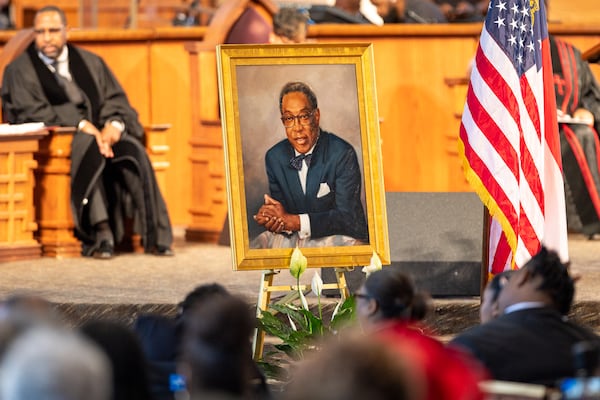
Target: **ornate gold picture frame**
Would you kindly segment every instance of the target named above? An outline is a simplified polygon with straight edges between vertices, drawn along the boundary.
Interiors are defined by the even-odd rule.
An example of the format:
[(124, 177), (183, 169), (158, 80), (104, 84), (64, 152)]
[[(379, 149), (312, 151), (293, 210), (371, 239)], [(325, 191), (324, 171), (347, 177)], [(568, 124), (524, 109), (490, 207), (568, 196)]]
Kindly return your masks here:
[[(390, 256), (380, 141), (372, 44), (342, 44), (248, 45), (219, 45), (217, 49), (219, 88), (226, 171), (228, 205), (233, 265), (234, 270), (284, 269), (288, 267), (293, 247), (256, 248), (257, 238), (266, 229), (255, 221), (254, 217), (265, 200), (264, 194), (269, 194), (269, 183), (265, 163), (265, 153), (280, 141), (286, 140), (286, 130), (282, 123), (279, 100), (281, 88), (288, 82), (301, 82), (309, 86), (317, 97), (321, 128), (341, 138), (354, 148), (362, 177), (361, 196), (368, 232), (368, 239), (351, 245), (338, 244), (303, 247), (303, 240), (297, 245), (308, 260), (308, 267), (348, 267), (368, 265), (374, 251), (385, 265), (390, 263)], [(325, 183), (321, 183), (318, 196), (336, 194), (336, 188), (331, 188)]]

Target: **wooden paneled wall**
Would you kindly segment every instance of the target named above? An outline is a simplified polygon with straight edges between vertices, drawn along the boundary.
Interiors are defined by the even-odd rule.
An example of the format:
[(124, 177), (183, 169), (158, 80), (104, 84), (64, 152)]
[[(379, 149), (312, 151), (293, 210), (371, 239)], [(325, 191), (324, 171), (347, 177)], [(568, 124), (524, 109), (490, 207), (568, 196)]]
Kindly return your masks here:
[(549, 0), (548, 16), (550, 21), (555, 23), (572, 24), (596, 24), (597, 27), (600, 22), (599, 4), (597, 0)]
[[(446, 84), (446, 79), (465, 77), (481, 31), (481, 25), (391, 25), (382, 27), (368, 26), (324, 25), (310, 26), (309, 39), (324, 42), (374, 42), (376, 76), (382, 141), (385, 187), (387, 191), (470, 191), (463, 177), (458, 161), (456, 140), (459, 122), (455, 115), (462, 101), (459, 93)], [(195, 182), (192, 188), (190, 153), (190, 140), (193, 121), (190, 103), (190, 74), (189, 55), (184, 47), (185, 42), (202, 40), (206, 27), (194, 28), (167, 28), (124, 30), (72, 31), (70, 41), (103, 56), (124, 87), (145, 125), (168, 123), (173, 125), (167, 134), (169, 166), (164, 193), (174, 224), (184, 226), (189, 224), (192, 190), (208, 190), (203, 182)], [(600, 41), (600, 26), (561, 25), (550, 27), (550, 31), (585, 50)], [(13, 34), (0, 31), (0, 46)], [(202, 74), (202, 79), (216, 79), (213, 69), (210, 73)], [(216, 99), (216, 88), (212, 95)]]

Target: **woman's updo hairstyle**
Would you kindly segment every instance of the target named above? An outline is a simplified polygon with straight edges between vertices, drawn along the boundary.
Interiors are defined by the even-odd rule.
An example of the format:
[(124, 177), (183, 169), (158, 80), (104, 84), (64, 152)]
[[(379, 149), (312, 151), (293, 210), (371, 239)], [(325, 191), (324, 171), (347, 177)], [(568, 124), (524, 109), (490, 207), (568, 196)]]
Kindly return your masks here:
[(365, 295), (375, 300), (384, 319), (397, 319), (419, 321), (424, 319), (430, 307), (429, 297), (426, 293), (417, 290), (411, 278), (407, 275), (398, 270), (391, 267), (384, 267), (383, 269), (370, 274), (364, 284)]

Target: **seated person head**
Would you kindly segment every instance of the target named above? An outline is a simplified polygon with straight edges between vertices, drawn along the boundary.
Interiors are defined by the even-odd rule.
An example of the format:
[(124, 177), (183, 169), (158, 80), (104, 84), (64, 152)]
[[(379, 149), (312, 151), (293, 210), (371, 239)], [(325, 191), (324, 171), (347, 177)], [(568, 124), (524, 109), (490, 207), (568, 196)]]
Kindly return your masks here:
[(507, 306), (523, 302), (539, 302), (558, 311), (565, 316), (569, 312), (574, 296), (574, 281), (568, 270), (568, 265), (561, 262), (557, 253), (544, 247), (529, 260), (521, 269), (515, 271), (500, 293), (498, 300), (499, 311), (503, 313)]
[(36, 12), (34, 19), (35, 45), (38, 50), (47, 57), (54, 60), (58, 58), (67, 42), (67, 22), (63, 10), (55, 6), (49, 5), (42, 8)]
[(101, 320), (91, 320), (83, 324), (79, 330), (82, 334), (101, 349), (108, 358), (111, 366), (113, 389), (115, 399), (147, 399), (151, 397), (150, 390), (149, 373), (145, 356), (138, 338), (133, 331), (123, 324), (115, 321)]
[(307, 13), (299, 9), (291, 7), (282, 7), (273, 17), (273, 34), (270, 39), (271, 43), (301, 43), (306, 41), (307, 27), (309, 18)]
[(250, 383), (252, 365), (250, 339), (255, 325), (253, 313), (247, 303), (235, 296), (231, 295), (224, 296), (218, 295), (207, 299), (187, 312), (182, 344), (182, 353), (178, 369), (185, 377), (191, 396), (204, 393), (227, 394), (238, 396), (246, 395), (251, 390)]
[(498, 305), (498, 298), (502, 289), (511, 276), (515, 272), (512, 270), (508, 270), (497, 274), (489, 281), (481, 297), (480, 312), (480, 320), (482, 324), (498, 316), (500, 313)]
[(416, 289), (410, 277), (396, 269), (389, 267), (372, 273), (355, 295), (356, 299), (356, 311), (360, 321), (364, 326), (388, 320), (420, 321), (425, 317), (429, 309), (429, 297)]
[(228, 291), (221, 285), (217, 283), (210, 284), (206, 284), (200, 285), (195, 288), (187, 294), (183, 301), (179, 303), (178, 308), (178, 314), (182, 315), (196, 306), (207, 300), (215, 296), (224, 295), (229, 295)]
[(403, 354), (399, 354), (386, 344), (359, 336), (348, 335), (323, 343), (321, 349), (313, 353), (297, 364), (296, 368), (292, 373), (292, 379), (285, 392), (284, 400), (302, 400), (306, 399), (317, 400), (358, 399), (403, 400), (424, 398), (422, 395), (425, 389), (419, 369), (414, 368), (413, 361)]
[(70, 331), (45, 327), (37, 327), (31, 329), (15, 340), (6, 353), (0, 372), (0, 394), (3, 399), (51, 399), (72, 400), (110, 400), (112, 391), (112, 383), (110, 377), (110, 363), (102, 351), (95, 345), (81, 336)]
[(405, 4), (405, 0), (400, 0), (396, 1), (390, 0), (371, 0), (371, 2), (376, 8), (378, 15), (382, 17), (386, 22), (391, 22), (389, 18), (403, 19), (404, 15)]

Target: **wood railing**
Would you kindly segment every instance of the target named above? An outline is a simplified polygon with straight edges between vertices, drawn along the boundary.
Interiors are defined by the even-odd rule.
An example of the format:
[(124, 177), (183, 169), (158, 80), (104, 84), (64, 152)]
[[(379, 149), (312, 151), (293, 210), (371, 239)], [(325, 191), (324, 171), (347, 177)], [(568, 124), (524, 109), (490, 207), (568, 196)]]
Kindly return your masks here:
[(191, 0), (12, 0), (12, 6), (15, 28), (20, 29), (32, 26), (35, 12), (45, 5), (55, 5), (61, 7), (65, 13), (69, 26), (79, 28), (122, 29), (128, 27), (158, 27), (171, 26), (176, 13), (180, 11), (185, 11)]

